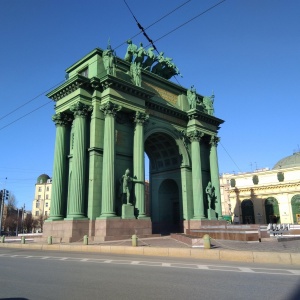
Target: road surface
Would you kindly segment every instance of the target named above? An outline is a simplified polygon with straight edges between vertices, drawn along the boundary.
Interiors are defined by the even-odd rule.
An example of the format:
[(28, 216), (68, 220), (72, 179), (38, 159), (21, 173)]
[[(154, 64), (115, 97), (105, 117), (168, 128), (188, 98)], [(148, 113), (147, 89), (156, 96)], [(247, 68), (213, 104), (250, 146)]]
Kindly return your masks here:
[(173, 299), (232, 299), (249, 299), (300, 300), (300, 271), (298, 267), (277, 265), (264, 265), (230, 262), (220, 262), (191, 259), (103, 254), (99, 253), (81, 253), (50, 251), (42, 251), (0, 248), (0, 299), (69, 299), (73, 300), (82, 299)]

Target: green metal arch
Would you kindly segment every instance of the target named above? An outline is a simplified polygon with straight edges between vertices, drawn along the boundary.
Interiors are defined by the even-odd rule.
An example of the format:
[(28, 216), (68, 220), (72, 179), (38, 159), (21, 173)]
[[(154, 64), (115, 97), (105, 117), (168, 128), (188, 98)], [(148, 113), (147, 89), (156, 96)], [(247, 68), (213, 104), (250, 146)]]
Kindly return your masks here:
[(179, 134), (176, 134), (176, 133), (172, 127), (172, 129), (157, 127), (155, 127), (145, 132), (144, 140), (144, 144), (146, 142), (147, 138), (156, 133), (163, 133), (171, 137), (175, 142), (178, 147), (179, 153), (181, 156), (182, 154), (182, 165), (187, 167), (191, 167), (191, 160), (188, 152)]

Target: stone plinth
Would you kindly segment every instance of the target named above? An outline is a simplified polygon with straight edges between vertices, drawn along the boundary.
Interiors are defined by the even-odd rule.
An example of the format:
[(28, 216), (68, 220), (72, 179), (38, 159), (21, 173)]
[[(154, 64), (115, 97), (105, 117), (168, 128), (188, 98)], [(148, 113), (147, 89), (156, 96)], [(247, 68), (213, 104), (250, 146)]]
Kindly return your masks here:
[(122, 207), (122, 219), (135, 219), (134, 212), (134, 206), (133, 206), (130, 204), (123, 204)]
[(89, 220), (66, 220), (62, 221), (51, 221), (47, 222), (47, 220), (44, 224), (43, 231), (43, 237), (51, 236), (55, 238), (60, 238), (62, 242), (74, 242), (78, 241), (82, 239), (84, 235), (88, 235), (89, 233)]
[(218, 229), (226, 228), (227, 224), (227, 221), (219, 220), (187, 220), (183, 222), (184, 229), (184, 233), (187, 233), (187, 230), (193, 229), (212, 228), (220, 228)]
[(150, 236), (152, 233), (152, 225), (150, 219), (145, 219), (140, 220), (136, 219), (109, 219), (105, 220), (95, 220), (95, 240), (102, 240), (102, 241), (126, 238), (130, 238), (133, 234), (137, 234), (139, 236)]
[(45, 222), (43, 236), (44, 238), (51, 236), (57, 240), (64, 242), (74, 242), (81, 241), (84, 235), (88, 235), (91, 240), (98, 241), (104, 241), (131, 238), (132, 234), (136, 234), (140, 237), (147, 237), (152, 236), (152, 224), (150, 219), (144, 219), (140, 220), (136, 219), (119, 219), (112, 218), (114, 219), (92, 220), (94, 221), (86, 220), (75, 220), (53, 221), (49, 221)]

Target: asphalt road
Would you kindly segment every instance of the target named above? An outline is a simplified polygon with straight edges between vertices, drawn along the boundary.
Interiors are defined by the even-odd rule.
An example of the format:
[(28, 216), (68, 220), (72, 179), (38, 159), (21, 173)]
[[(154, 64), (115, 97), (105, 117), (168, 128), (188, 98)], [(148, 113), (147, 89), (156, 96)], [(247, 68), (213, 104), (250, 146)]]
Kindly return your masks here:
[(261, 299), (300, 300), (300, 269), (292, 266), (266, 265), (260, 265), (230, 262), (219, 262), (189, 259), (102, 254), (96, 253), (81, 253), (11, 249), (0, 249), (0, 299), (101, 299), (221, 299)]

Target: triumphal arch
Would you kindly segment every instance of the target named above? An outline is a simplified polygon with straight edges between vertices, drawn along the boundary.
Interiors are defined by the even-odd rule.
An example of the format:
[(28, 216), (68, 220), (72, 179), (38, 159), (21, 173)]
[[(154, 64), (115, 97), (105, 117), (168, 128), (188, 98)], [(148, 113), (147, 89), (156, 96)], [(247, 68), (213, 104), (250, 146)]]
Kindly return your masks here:
[[(202, 223), (221, 219), (221, 206), (217, 152), (218, 130), (223, 121), (215, 117), (213, 106), (214, 96), (205, 97), (197, 93), (193, 85), (187, 89), (168, 80), (175, 75), (179, 75), (179, 71), (170, 58), (164, 57), (163, 53), (155, 54), (152, 48), (146, 49), (138, 47), (128, 40), (128, 47), (124, 59), (117, 57), (109, 45), (105, 50), (96, 48), (66, 70), (66, 81), (47, 95), (55, 102), (55, 114), (52, 118), (56, 126), (56, 133), (50, 217), (45, 223), (44, 234), (70, 241), (77, 241), (85, 235), (97, 241), (129, 237), (135, 233), (140, 236), (147, 236), (157, 233), (182, 232), (189, 228), (199, 228)], [(150, 209), (146, 209), (145, 180), (145, 152), (149, 158), (150, 164), (149, 197)]]

